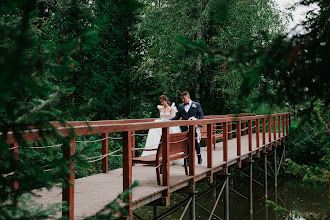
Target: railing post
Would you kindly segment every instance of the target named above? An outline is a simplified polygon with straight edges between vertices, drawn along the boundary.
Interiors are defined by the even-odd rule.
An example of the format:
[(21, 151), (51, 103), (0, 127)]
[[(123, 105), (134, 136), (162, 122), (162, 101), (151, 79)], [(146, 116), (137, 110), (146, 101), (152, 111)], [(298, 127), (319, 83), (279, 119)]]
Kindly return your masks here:
[(211, 172), (213, 168), (213, 148), (212, 150), (213, 142), (213, 124), (207, 124), (207, 168), (211, 168)]
[(250, 153), (250, 156), (252, 156), (252, 152), (251, 154), (252, 150), (252, 119), (248, 120), (248, 145)]
[(260, 140), (259, 142), (260, 135), (259, 132), (260, 134), (259, 127), (259, 119), (256, 119), (255, 122), (256, 130), (255, 128), (256, 134), (256, 147), (259, 148), (260, 148), (260, 142), (259, 144)]
[(271, 118), (269, 115), (268, 120), (268, 133), (269, 139), (268, 137), (270, 144), (271, 142)]
[(102, 133), (102, 155), (107, 155), (102, 160), (102, 171), (103, 173), (107, 173), (108, 171), (108, 157), (107, 153), (108, 155), (108, 133)]
[(70, 174), (65, 175), (64, 186), (62, 192), (62, 202), (66, 202), (66, 206), (70, 206), (68, 210), (62, 211), (62, 216), (68, 217), (71, 220), (75, 219), (74, 218), (74, 192), (75, 172), (75, 162), (70, 158), (74, 155), (75, 151), (75, 138), (68, 138), (68, 140), (63, 143), (62, 152), (63, 150), (63, 158), (69, 160), (70, 166), (69, 164)]
[(195, 185), (195, 126), (189, 126), (189, 175), (192, 176), (193, 176), (192, 184)]
[(278, 119), (278, 137), (281, 138), (281, 117), (279, 114)]
[(265, 122), (265, 118), (263, 115), (262, 122), (262, 143), (264, 147), (266, 143), (266, 129)]
[[(273, 119), (273, 131), (274, 135), (273, 133), (274, 140), (276, 140), (276, 132), (277, 134), (276, 129), (276, 116), (274, 116)], [(276, 147), (276, 144), (275, 145)]]
[(241, 122), (238, 118), (237, 124), (236, 122), (237, 132), (237, 156), (239, 156), (240, 157), (239, 162), (240, 167), (241, 165)]
[[(123, 189), (124, 191), (130, 188), (132, 183), (132, 140), (131, 135), (132, 137), (132, 132), (130, 131), (126, 131), (124, 132), (123, 133)], [(128, 210), (129, 218), (132, 219), (133, 217), (133, 211), (131, 201), (132, 203), (132, 194), (129, 194), (128, 198), (129, 200)]]
[(228, 122), (224, 122), (222, 123), (223, 131), (223, 161), (227, 162), (226, 163), (226, 173), (228, 173), (228, 125), (227, 127)]
[(170, 140), (169, 127), (164, 127), (166, 128), (162, 128), (162, 178), (163, 186), (167, 186), (167, 191), (166, 189), (163, 193), (163, 196), (167, 197), (168, 201), (168, 205), (170, 202), (170, 172), (169, 163), (170, 163), (169, 159), (170, 151)]
[(229, 126), (228, 135), (228, 139), (232, 139), (232, 123), (234, 122), (229, 122)]
[(282, 135), (284, 138), (285, 134), (285, 124), (284, 117), (282, 117)]

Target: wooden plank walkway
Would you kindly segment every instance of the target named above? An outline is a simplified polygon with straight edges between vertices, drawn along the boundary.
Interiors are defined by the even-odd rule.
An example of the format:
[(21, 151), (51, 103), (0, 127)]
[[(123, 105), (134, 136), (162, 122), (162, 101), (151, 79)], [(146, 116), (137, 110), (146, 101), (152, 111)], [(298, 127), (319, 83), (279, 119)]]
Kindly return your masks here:
[[(82, 178), (75, 180), (75, 193), (74, 191), (75, 202), (74, 213), (75, 219), (80, 219), (94, 214), (103, 208), (107, 204), (114, 200), (118, 194), (122, 192), (123, 188), (123, 169), (119, 168), (108, 172)], [(133, 168), (133, 179), (139, 182), (140, 186), (136, 187), (133, 192), (133, 209), (140, 207), (162, 197), (162, 191), (166, 190), (168, 186), (161, 186), (157, 185), (155, 168), (150, 166), (140, 165), (135, 165)], [(170, 193), (189, 185), (190, 180), (194, 177), (185, 175), (184, 168), (180, 165), (170, 165)], [(50, 191), (44, 188), (32, 191), (41, 197), (35, 197), (36, 201), (45, 205), (62, 202), (62, 188), (58, 187), (53, 187)], [(217, 172), (223, 169), (226, 162), (223, 159), (223, 155), (222, 142), (216, 144), (216, 148), (213, 152), (213, 173)], [(241, 141), (242, 150), (241, 155), (242, 160), (249, 157), (251, 153), (256, 155), (259, 148), (256, 148), (256, 135), (252, 134), (252, 152), (249, 151), (249, 144), (248, 135), (242, 136)], [(199, 166), (196, 161), (196, 182), (206, 177), (211, 169), (207, 167), (207, 156), (206, 147), (202, 147), (202, 153), (203, 163)], [(228, 140), (228, 164), (231, 165), (237, 163), (237, 141), (234, 137), (233, 139)], [(273, 133), (271, 143), (268, 140), (268, 133), (266, 133), (266, 144), (262, 145), (262, 133), (260, 133), (260, 149), (279, 142), (286, 136), (273, 140)], [(59, 218), (62, 213), (58, 213)]]

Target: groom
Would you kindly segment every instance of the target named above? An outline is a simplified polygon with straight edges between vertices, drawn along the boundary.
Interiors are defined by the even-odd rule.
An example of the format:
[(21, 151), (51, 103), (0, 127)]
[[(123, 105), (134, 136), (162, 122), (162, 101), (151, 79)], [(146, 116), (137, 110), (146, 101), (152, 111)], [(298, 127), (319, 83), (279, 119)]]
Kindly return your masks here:
[[(169, 120), (178, 120), (182, 117), (182, 120), (186, 120), (203, 119), (204, 115), (200, 104), (191, 100), (190, 97), (189, 92), (185, 91), (181, 93), (181, 98), (183, 102), (183, 103), (179, 105), (178, 110), (175, 116)], [(195, 147), (198, 159), (198, 164), (202, 164), (202, 159), (200, 151), (200, 138), (196, 138), (195, 145)], [(188, 127), (186, 126), (181, 126), (181, 131), (183, 132), (188, 131)], [(196, 137), (200, 137), (200, 131), (198, 128)]]

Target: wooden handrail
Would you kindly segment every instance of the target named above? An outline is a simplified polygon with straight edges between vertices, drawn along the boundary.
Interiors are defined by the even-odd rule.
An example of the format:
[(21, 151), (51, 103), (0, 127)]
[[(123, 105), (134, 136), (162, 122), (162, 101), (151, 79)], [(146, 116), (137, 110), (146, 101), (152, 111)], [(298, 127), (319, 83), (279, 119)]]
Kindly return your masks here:
[[(75, 136), (80, 136), (94, 134), (110, 133), (119, 132), (132, 131), (147, 130), (153, 128), (160, 128), (178, 126), (182, 126), (203, 125), (219, 123), (237, 121), (245, 121), (259, 119), (265, 117), (265, 115), (259, 115), (255, 116), (247, 116), (236, 118), (238, 117), (229, 117), (217, 118), (198, 120), (192, 120), (188, 121), (184, 120), (171, 121), (157, 122), (152, 121), (142, 122), (138, 122), (122, 124), (115, 124), (112, 122), (109, 124), (102, 124), (102, 123), (95, 125), (82, 125), (71, 127), (58, 127), (57, 130), (65, 137), (70, 137), (70, 136), (74, 130)], [(24, 142), (41, 140), (43, 138), (39, 136), (39, 129), (32, 129), (31, 131), (26, 131), (23, 135)], [(12, 131), (7, 133), (7, 143), (10, 144), (17, 142)], [(286, 114), (284, 113), (282, 114), (276, 114), (267, 116), (268, 117), (282, 115)], [(57, 138), (51, 136), (47, 138)], [(89, 122), (85, 122), (86, 124)]]

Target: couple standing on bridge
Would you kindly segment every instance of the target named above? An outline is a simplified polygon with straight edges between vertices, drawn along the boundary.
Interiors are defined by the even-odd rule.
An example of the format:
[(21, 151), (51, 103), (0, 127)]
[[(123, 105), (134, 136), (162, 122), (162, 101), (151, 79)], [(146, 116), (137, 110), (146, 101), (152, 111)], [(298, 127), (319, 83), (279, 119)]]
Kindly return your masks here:
[[(178, 110), (176, 107), (174, 102), (171, 106), (167, 95), (160, 95), (160, 103), (162, 104), (157, 106), (159, 110), (160, 118), (154, 121), (178, 120), (182, 117), (182, 120), (194, 120), (203, 119), (204, 115), (200, 104), (190, 99), (190, 95), (187, 91), (181, 92), (181, 98), (183, 103), (179, 105)], [(162, 128), (149, 129), (146, 143), (145, 148), (154, 148), (159, 145), (161, 138)], [(202, 159), (200, 149), (200, 145), (201, 135), (200, 128), (196, 125), (196, 134), (195, 147), (197, 155), (198, 160), (198, 164), (202, 164)], [(176, 133), (189, 131), (187, 126), (175, 127), (170, 127), (169, 133)], [(148, 155), (153, 153), (148, 151), (143, 151), (142, 157)], [(183, 164), (183, 159), (178, 161), (173, 161), (172, 164)]]

